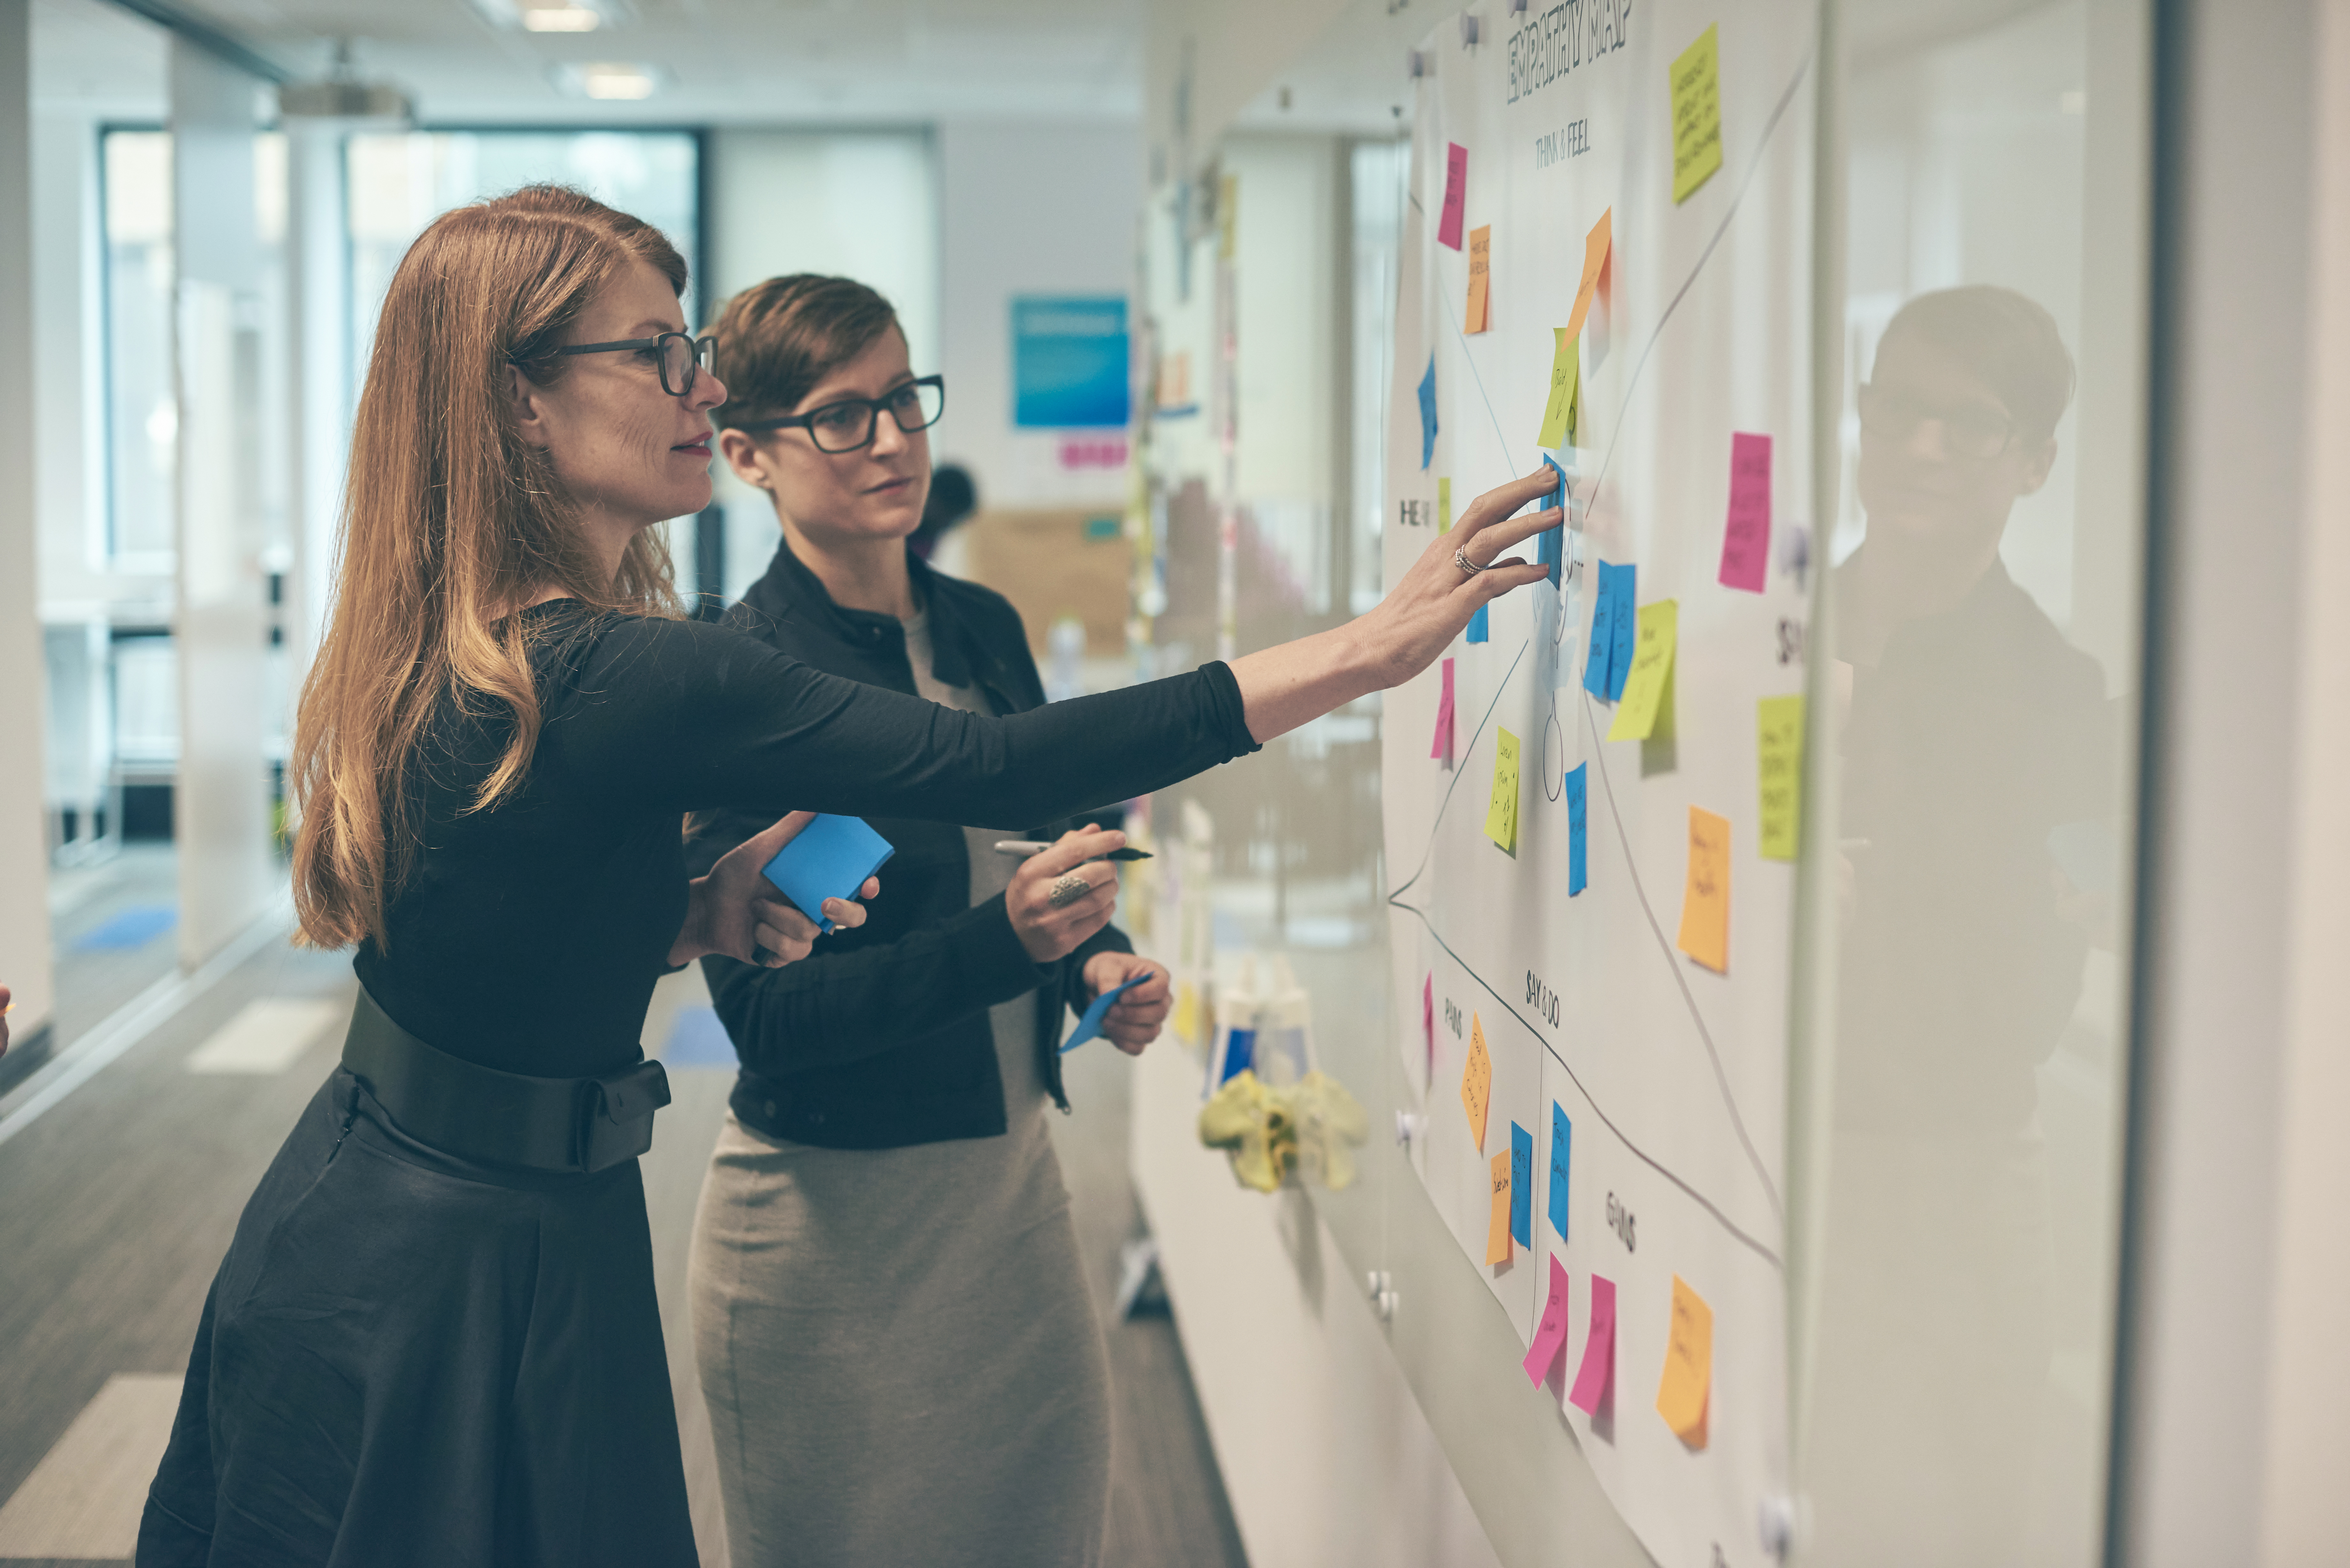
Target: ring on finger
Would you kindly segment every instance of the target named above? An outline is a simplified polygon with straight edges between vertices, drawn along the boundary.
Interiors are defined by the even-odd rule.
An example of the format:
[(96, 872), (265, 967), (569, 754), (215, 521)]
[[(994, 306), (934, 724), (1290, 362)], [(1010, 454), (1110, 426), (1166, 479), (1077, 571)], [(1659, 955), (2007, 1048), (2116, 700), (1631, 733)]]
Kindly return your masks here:
[(1055, 909), (1064, 909), (1086, 897), (1091, 891), (1091, 884), (1083, 875), (1072, 872), (1062, 877), (1050, 885), (1047, 895), (1048, 904)]
[(1465, 546), (1457, 546), (1453, 557), (1453, 564), (1461, 570), (1472, 576), (1488, 568), (1472, 563), (1465, 556)]

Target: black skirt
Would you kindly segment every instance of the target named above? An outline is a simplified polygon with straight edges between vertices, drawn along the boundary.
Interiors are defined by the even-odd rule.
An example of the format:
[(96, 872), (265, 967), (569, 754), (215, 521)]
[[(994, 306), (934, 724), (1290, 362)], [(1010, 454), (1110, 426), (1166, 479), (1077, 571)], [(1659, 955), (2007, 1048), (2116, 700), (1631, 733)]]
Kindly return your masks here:
[(641, 1179), (634, 1159), (595, 1174), (553, 1175), (497, 1169), (451, 1158), (400, 1133), (352, 1074), (338, 1068), (311, 1102), (245, 1209), (204, 1308), (172, 1438), (142, 1519), (137, 1559), (142, 1568), (205, 1564), (527, 1564), (690, 1568), (697, 1563), (657, 1303)]

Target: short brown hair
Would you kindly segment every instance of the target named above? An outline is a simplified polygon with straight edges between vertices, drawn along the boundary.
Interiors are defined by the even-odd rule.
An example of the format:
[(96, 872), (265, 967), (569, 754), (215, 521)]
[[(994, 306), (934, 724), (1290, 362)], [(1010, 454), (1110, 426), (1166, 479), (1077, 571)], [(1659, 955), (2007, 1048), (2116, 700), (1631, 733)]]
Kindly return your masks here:
[(734, 428), (746, 421), (785, 415), (830, 372), (858, 357), (887, 330), (899, 326), (893, 306), (879, 291), (851, 278), (798, 274), (768, 279), (729, 298), (709, 330), (717, 337), (713, 370), (729, 390), (729, 401), (713, 413), (722, 428)]

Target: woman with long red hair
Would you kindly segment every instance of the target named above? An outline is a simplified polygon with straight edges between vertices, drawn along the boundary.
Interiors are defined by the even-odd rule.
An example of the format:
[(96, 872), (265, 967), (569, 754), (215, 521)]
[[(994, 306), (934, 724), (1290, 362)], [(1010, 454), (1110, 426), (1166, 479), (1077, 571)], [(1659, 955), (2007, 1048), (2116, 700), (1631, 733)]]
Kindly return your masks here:
[[(658, 974), (708, 951), (772, 964), (806, 954), (815, 928), (762, 897), (761, 867), (802, 820), (789, 815), (690, 881), (679, 835), (685, 812), (820, 810), (984, 824), (1030, 824), (1165, 786), (1424, 668), (1482, 605), (1544, 571), (1493, 558), (1560, 516), (1506, 518), (1550, 488), (1537, 474), (1482, 496), (1367, 616), (1345, 628), (1170, 679), (995, 720), (822, 674), (729, 628), (677, 618), (655, 524), (709, 504), (710, 410), (726, 397), (680, 314), (684, 263), (655, 229), (568, 190), (539, 186), (443, 215), (413, 245), (389, 286), (354, 431), (338, 600), (299, 710), (290, 780), (298, 815), (293, 877), (305, 940), (355, 948), (361, 992), (343, 1055), (248, 1202), (200, 1321), (180, 1413), (141, 1525), (140, 1563), (690, 1564), (695, 1563), (637, 1163), (667, 1087), (638, 1041)], [(854, 923), (857, 906), (830, 900), (821, 913)]]

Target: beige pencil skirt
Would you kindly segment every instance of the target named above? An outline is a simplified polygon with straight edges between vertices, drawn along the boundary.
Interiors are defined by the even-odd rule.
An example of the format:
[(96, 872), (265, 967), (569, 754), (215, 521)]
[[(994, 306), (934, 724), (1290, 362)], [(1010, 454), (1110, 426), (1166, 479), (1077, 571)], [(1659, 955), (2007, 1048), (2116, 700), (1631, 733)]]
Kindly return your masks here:
[(691, 1256), (691, 1315), (700, 1376), (712, 1423), (733, 1568), (942, 1568), (952, 1564), (1092, 1565), (1101, 1562), (1108, 1501), (1110, 1423), (1106, 1352), (1041, 1106), (1015, 1109), (1006, 1136), (880, 1150), (831, 1150), (767, 1139), (727, 1116), (702, 1194)]

